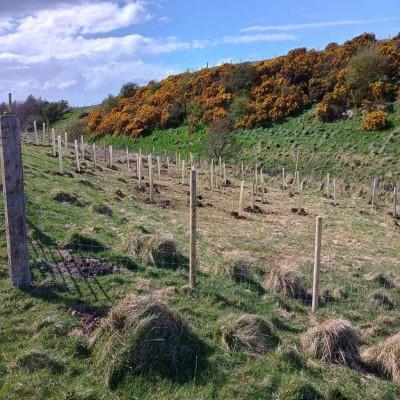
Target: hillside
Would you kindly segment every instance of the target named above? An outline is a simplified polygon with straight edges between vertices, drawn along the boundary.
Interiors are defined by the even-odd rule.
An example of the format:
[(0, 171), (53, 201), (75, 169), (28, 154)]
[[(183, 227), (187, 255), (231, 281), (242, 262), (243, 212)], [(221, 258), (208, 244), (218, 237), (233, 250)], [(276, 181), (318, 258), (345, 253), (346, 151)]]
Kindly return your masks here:
[[(171, 76), (160, 82), (150, 82), (147, 86), (135, 89), (132, 93), (105, 102), (88, 116), (88, 131), (99, 136), (110, 134), (115, 136), (124, 135), (135, 137), (147, 135), (156, 129), (177, 127), (186, 122), (190, 133), (205, 124), (209, 125), (226, 118), (237, 129), (267, 127), (317, 104), (315, 115), (320, 121), (329, 122), (345, 118), (355, 113), (359, 114), (385, 109), (385, 104), (396, 99), (399, 89), (400, 67), (400, 36), (387, 40), (377, 40), (373, 34), (364, 34), (341, 45), (331, 43), (323, 51), (296, 49), (281, 57), (256, 63), (226, 64), (220, 67), (204, 69), (198, 72)], [(375, 114), (365, 125), (365, 129), (379, 130), (385, 126), (377, 123)]]
[[(191, 294), (185, 289), (188, 279), (188, 183), (181, 184), (181, 168), (171, 165), (169, 177), (164, 158), (160, 178), (155, 174), (155, 202), (148, 202), (147, 159), (143, 158), (143, 190), (138, 188), (137, 172), (134, 166), (135, 156), (131, 153), (131, 169), (127, 168), (124, 150), (114, 152), (115, 168), (108, 168), (99, 150), (98, 168), (93, 168), (92, 154), (88, 151), (80, 173), (75, 172), (73, 151), (67, 150), (63, 175), (58, 172), (58, 158), (51, 156), (51, 148), (23, 143), (31, 260), (35, 285), (23, 291), (10, 287), (8, 280), (5, 235), (0, 238), (1, 263), (0, 288), (1, 310), (0, 397), (6, 399), (173, 399), (292, 399), (349, 400), (378, 399), (395, 400), (400, 396), (399, 387), (387, 375), (368, 364), (321, 361), (312, 355), (301, 339), (307, 330), (331, 318), (346, 318), (360, 333), (360, 346), (375, 346), (399, 331), (400, 290), (397, 277), (400, 240), (398, 226), (388, 215), (390, 203), (380, 199), (376, 210), (369, 209), (366, 199), (338, 190), (336, 207), (319, 190), (319, 181), (302, 192), (302, 204), (308, 215), (299, 215), (290, 211), (299, 201), (294, 188), (280, 189), (280, 178), (267, 177), (263, 204), (260, 192), (255, 196), (256, 204), (262, 212), (254, 213), (247, 208), (241, 220), (230, 213), (238, 209), (239, 179), (237, 165), (227, 164), (227, 177), (231, 184), (210, 191), (208, 170), (204, 165), (199, 170), (198, 195), (198, 259), (200, 268), (196, 293)], [(195, 340), (186, 344), (195, 353), (186, 352), (192, 361), (188, 368), (166, 377), (159, 371), (135, 371), (125, 368), (123, 376), (116, 376), (112, 389), (106, 383), (107, 365), (97, 364), (107, 355), (119, 354), (126, 345), (123, 341), (110, 352), (103, 341), (90, 346), (100, 326), (107, 326), (109, 310), (128, 294), (160, 299), (184, 318)], [(248, 339), (246, 330), (236, 346), (232, 344), (227, 323), (246, 314), (261, 318), (274, 335), (267, 339), (267, 351), (261, 355), (249, 354), (245, 347)], [(321, 283), (321, 307), (317, 315), (311, 315), (309, 303), (314, 249), (314, 229), (316, 214), (324, 217)], [(161, 258), (156, 263), (134, 252), (137, 240), (143, 237), (173, 237), (177, 245), (173, 258)], [(292, 291), (286, 291), (272, 280), (287, 265), (296, 270)], [(249, 206), (252, 170), (246, 174), (244, 207)], [(148, 315), (142, 321), (145, 330)], [(2, 219), (0, 229), (5, 231)]]

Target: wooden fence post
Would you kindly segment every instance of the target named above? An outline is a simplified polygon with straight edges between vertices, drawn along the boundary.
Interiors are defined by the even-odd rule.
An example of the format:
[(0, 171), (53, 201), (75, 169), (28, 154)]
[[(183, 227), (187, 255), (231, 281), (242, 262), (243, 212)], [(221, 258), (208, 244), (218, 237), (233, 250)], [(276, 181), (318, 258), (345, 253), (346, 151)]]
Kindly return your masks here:
[(244, 168), (243, 161), (241, 161), (241, 179), (243, 182), (244, 178)]
[(282, 168), (282, 189), (285, 189), (285, 168)]
[(85, 157), (85, 147), (84, 138), (85, 137), (81, 136), (81, 150), (82, 158), (84, 161)]
[(185, 160), (182, 160), (181, 167), (182, 165), (181, 170), (181, 184), (184, 185), (185, 183)]
[(63, 163), (62, 146), (61, 137), (62, 136), (58, 135), (57, 140), (58, 149), (58, 153), (59, 165), (60, 173), (63, 174)]
[(112, 170), (113, 167), (113, 150), (112, 145), (109, 145), (109, 165)]
[(254, 177), (252, 181), (251, 198), (251, 205), (250, 203), (251, 210), (254, 210), (254, 196), (255, 186), (255, 182)]
[(223, 178), (224, 186), (228, 185), (227, 184), (226, 168), (226, 165), (224, 161), (223, 163)]
[(189, 277), (190, 280), (189, 283), (191, 290), (194, 290), (196, 285), (196, 226), (197, 196), (196, 192), (197, 180), (197, 172), (193, 167), (190, 172), (190, 261), (189, 268), (190, 272)]
[(265, 190), (263, 169), (261, 169), (260, 173), (261, 195), (261, 203), (264, 204), (265, 198)]
[(212, 158), (210, 166), (210, 179), (211, 183), (210, 187), (212, 191), (214, 187), (214, 161)]
[(331, 174), (327, 173), (326, 178), (326, 196), (329, 200), (330, 196), (330, 175)]
[(64, 142), (65, 150), (69, 149), (68, 148), (68, 134), (65, 130), (64, 135)]
[(97, 160), (96, 145), (94, 142), (92, 145), (93, 155), (94, 170), (95, 169), (97, 168)]
[(336, 198), (336, 179), (333, 179), (333, 205), (335, 206), (337, 205)]
[(16, 115), (9, 114), (0, 117), (0, 145), (4, 202), (5, 222), (8, 260), (10, 275), (10, 280), (13, 285), (19, 287), (27, 286), (31, 284), (31, 274), (29, 265), (28, 248), (27, 222), (25, 204), (23, 169), (21, 149), (19, 120)]
[(78, 144), (77, 140), (74, 140), (75, 155), (76, 165), (76, 170), (79, 174), (80, 170), (80, 164), (79, 155)]
[(35, 144), (38, 145), (38, 136), (37, 127), (37, 123), (35, 119), (34, 124), (34, 132), (35, 140)]
[(153, 173), (152, 160), (152, 156), (150, 153), (148, 156), (148, 168), (149, 186), (149, 193), (150, 191), (149, 197), (151, 203), (153, 200)]
[(394, 185), (393, 192), (393, 202), (392, 215), (395, 220), (397, 217), (397, 187), (398, 186)]
[(161, 165), (160, 156), (157, 156), (157, 165), (158, 179), (161, 180)]
[(42, 133), (42, 144), (45, 145), (46, 141), (46, 123), (43, 122)]
[(372, 198), (371, 203), (371, 207), (374, 208), (376, 207), (376, 200), (375, 202), (376, 193), (377, 179), (375, 178), (373, 182)]
[(322, 227), (322, 217), (318, 216), (316, 219), (315, 245), (314, 264), (313, 278), (312, 301), (312, 313), (316, 312), (318, 308), (319, 292), (320, 265), (321, 251)]
[(138, 157), (137, 164), (138, 162), (137, 166), (138, 184), (139, 188), (141, 188), (141, 184), (142, 174), (141, 170), (142, 162), (142, 157), (140, 157), (142, 156)]
[(243, 202), (244, 186), (244, 182), (242, 179), (240, 189), (239, 205), (238, 214), (239, 216), (243, 215)]
[(56, 143), (55, 134), (55, 130), (53, 127), (51, 130), (51, 137), (52, 149), (52, 153), (55, 158), (57, 153), (56, 148)]
[(129, 150), (127, 145), (126, 147), (126, 156), (127, 164), (127, 168), (130, 169), (129, 153)]

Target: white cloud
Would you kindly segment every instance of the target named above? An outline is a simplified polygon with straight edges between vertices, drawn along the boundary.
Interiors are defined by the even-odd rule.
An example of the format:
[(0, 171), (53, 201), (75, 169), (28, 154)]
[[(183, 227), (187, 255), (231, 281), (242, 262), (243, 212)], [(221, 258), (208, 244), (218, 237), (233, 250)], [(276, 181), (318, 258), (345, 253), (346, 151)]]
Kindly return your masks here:
[(221, 39), (215, 41), (215, 45), (222, 44), (242, 44), (246, 43), (265, 42), (271, 42), (288, 41), (295, 40), (296, 36), (289, 34), (282, 34), (266, 34), (244, 35), (230, 36), (226, 36)]
[(363, 25), (368, 24), (388, 22), (397, 20), (400, 18), (381, 18), (379, 19), (347, 20), (342, 20), (321, 22), (298, 24), (276, 25), (257, 25), (248, 27), (241, 30), (243, 32), (255, 32), (278, 31), (293, 31), (307, 29), (317, 29), (327, 27), (334, 27), (350, 25)]

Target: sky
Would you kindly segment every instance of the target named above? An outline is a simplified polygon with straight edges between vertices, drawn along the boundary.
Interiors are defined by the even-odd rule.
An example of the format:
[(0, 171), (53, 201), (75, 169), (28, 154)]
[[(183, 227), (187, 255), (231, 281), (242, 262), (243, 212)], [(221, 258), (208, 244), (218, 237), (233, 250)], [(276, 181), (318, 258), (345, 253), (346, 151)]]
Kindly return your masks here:
[(400, 32), (400, 0), (278, 0), (124, 0), (0, 0), (0, 101), (6, 101), (8, 92), (13, 93), (14, 99), (22, 100), (30, 94), (50, 100), (66, 99), (74, 106), (97, 104), (109, 94), (117, 94), (122, 84), (132, 81), (142, 85), (151, 80), (159, 80), (172, 74), (233, 61), (255, 60), (272, 58), (299, 47), (322, 49), (330, 42), (341, 43), (364, 32), (374, 32), (379, 39), (394, 36)]

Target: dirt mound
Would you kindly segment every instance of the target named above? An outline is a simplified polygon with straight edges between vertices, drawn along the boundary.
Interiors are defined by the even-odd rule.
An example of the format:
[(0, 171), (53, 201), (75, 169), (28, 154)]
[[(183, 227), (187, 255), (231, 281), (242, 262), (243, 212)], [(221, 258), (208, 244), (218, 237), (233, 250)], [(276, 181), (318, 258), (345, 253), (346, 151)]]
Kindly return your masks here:
[(57, 268), (63, 273), (67, 273), (75, 276), (79, 276), (83, 278), (88, 278), (98, 276), (102, 276), (106, 275), (121, 272), (118, 268), (110, 265), (103, 261), (98, 259), (78, 258), (74, 258), (69, 260), (65, 260), (57, 264)]

